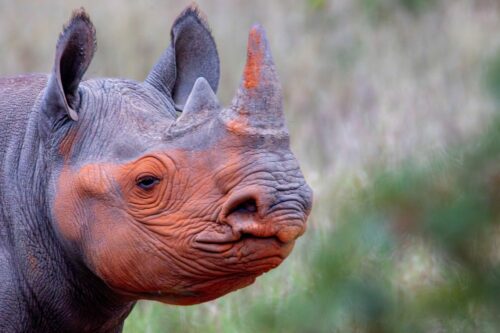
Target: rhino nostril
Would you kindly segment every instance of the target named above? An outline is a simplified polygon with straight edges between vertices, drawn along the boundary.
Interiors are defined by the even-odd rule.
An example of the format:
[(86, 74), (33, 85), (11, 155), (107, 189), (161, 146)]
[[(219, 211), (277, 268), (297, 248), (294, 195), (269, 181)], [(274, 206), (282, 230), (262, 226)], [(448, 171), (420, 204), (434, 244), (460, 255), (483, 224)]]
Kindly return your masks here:
[(239, 204), (237, 204), (234, 208), (230, 208), (229, 210), (229, 214), (237, 212), (240, 213), (253, 213), (257, 212), (257, 205), (255, 199), (251, 198), (250, 198), (245, 201)]
[(242, 191), (236, 192), (229, 197), (224, 206), (223, 211), (223, 218), (225, 219), (229, 217), (234, 214), (241, 216), (245, 215), (248, 217), (252, 216), (251, 219), (253, 220), (259, 216), (256, 216), (262, 213), (261, 209), (262, 199), (260, 193), (257, 189), (252, 188)]

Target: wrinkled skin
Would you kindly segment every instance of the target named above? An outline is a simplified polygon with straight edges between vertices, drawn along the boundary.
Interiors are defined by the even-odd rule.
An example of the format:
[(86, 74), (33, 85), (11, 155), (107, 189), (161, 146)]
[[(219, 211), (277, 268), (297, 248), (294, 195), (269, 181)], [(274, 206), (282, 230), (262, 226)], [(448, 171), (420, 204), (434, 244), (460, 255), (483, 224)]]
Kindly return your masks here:
[(150, 299), (172, 304), (189, 305), (211, 300), (250, 284), (260, 275), (277, 266), (289, 255), (297, 238), (303, 233), (312, 202), (312, 194), (289, 147), (289, 137), (284, 124), (281, 92), (265, 35), (260, 25), (250, 31), (247, 62), (242, 83), (230, 108), (220, 107), (215, 96), (219, 77), (219, 62), (215, 45), (204, 20), (196, 8), (190, 6), (179, 17), (172, 27), (172, 42), (144, 82), (110, 79), (81, 80), (92, 58), (95, 47), (95, 31), (84, 10), (76, 11), (58, 40), (55, 62), (51, 75), (30, 75), (0, 79), (0, 204), (0, 332), (118, 332), (137, 299)]

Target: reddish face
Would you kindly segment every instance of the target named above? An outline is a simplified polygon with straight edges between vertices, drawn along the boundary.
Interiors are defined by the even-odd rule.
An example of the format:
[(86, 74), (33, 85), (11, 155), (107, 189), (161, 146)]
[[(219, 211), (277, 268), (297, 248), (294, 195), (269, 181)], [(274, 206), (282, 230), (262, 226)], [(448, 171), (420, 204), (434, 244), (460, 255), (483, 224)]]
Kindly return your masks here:
[[(207, 301), (252, 283), (257, 276), (279, 265), (292, 250), (295, 239), (303, 233), (311, 205), (311, 192), (304, 180), (294, 157), (287, 148), (287, 139), (240, 137), (223, 128), (222, 122), (215, 120), (208, 127), (220, 126), (221, 137), (196, 150), (182, 148), (153, 151), (125, 164), (91, 163), (75, 169), (67, 168), (61, 173), (55, 210), (59, 228), (66, 239), (81, 245), (87, 264), (114, 289), (124, 293), (176, 304), (189, 304)], [(185, 141), (200, 142), (192, 137)]]

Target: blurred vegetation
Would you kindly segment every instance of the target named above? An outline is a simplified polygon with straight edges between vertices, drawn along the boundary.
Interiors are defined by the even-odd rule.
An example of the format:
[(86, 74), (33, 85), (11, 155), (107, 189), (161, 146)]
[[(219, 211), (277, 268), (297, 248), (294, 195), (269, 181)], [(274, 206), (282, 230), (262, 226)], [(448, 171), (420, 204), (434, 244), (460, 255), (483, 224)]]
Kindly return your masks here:
[(438, 0), (362, 0), (361, 2), (365, 9), (371, 15), (375, 15), (381, 17), (387, 16), (389, 12), (394, 10), (403, 9), (414, 15), (418, 14), (428, 9), (432, 9), (437, 4)]
[[(240, 79), (245, 55), (246, 34), (253, 21), (260, 21), (266, 28), (283, 85), (288, 126), (291, 132), (292, 147), (316, 196), (308, 231), (283, 265), (258, 279), (252, 286), (208, 303), (188, 308), (141, 301), (126, 322), (126, 332), (499, 332), (500, 270), (500, 119), (500, 4), (495, 0), (299, 0), (289, 1), (199, 0), (200, 7), (205, 11), (218, 45), (222, 69), (219, 96), (223, 103), (229, 103)], [(87, 75), (143, 79), (169, 40), (169, 26), (188, 1), (152, 0), (137, 2), (82, 0), (20, 1), (0, 0), (0, 74), (7, 75), (23, 72), (49, 72), (57, 35), (72, 9), (84, 5), (98, 29), (98, 51)]]

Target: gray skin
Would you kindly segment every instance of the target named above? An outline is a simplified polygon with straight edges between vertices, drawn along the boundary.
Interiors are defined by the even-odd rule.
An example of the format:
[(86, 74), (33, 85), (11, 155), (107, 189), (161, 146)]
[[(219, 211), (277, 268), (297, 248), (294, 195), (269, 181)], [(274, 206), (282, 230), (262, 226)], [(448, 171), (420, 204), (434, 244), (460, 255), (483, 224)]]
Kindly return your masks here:
[[(250, 36), (246, 75), (231, 107), (222, 109), (215, 98), (219, 77), (219, 61), (214, 41), (197, 8), (189, 7), (175, 21), (171, 32), (172, 42), (144, 82), (113, 79), (81, 80), (95, 52), (95, 30), (84, 10), (76, 11), (58, 40), (54, 66), (50, 74), (23, 75), (0, 80), (0, 332), (121, 332), (124, 321), (138, 299), (151, 299), (173, 304), (193, 304), (210, 300), (252, 283), (257, 276), (279, 265), (292, 249), (294, 240), (303, 233), (312, 203), (312, 194), (289, 147), (289, 137), (284, 125), (281, 93), (263, 29), (255, 26)], [(117, 171), (150, 154), (169, 157), (181, 178), (173, 179), (170, 201), (179, 207), (160, 213), (166, 222), (158, 229), (140, 225), (123, 207), (126, 194)], [(106, 184), (94, 191), (109, 191), (94, 195), (88, 188), (79, 192), (82, 172), (87, 166), (97, 166), (100, 172), (89, 184)], [(140, 178), (132, 191), (141, 191), (164, 183)], [(274, 254), (270, 260), (252, 259), (259, 252)]]

